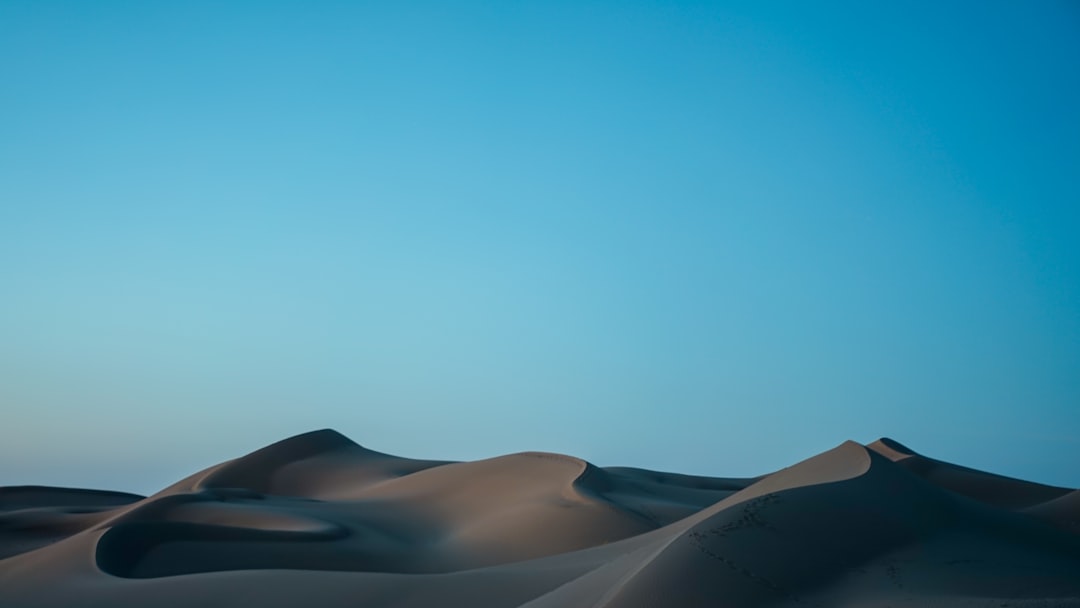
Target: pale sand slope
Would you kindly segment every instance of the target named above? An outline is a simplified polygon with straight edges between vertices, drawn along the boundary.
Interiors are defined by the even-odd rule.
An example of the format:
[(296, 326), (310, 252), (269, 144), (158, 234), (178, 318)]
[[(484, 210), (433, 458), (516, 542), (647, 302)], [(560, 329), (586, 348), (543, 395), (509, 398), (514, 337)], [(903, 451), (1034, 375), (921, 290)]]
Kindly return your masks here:
[(500, 607), (809, 606), (1080, 607), (1080, 492), (1011, 479), (930, 459), (886, 438), (865, 446), (850, 442), (775, 473), (752, 479), (707, 478), (626, 468), (599, 468), (576, 458), (546, 453), (524, 453), (465, 463), (410, 460), (367, 450), (331, 430), (294, 437), (197, 473), (148, 498), (120, 493), (37, 487), (0, 487), (0, 608), (252, 606), (373, 607), (438, 606)]

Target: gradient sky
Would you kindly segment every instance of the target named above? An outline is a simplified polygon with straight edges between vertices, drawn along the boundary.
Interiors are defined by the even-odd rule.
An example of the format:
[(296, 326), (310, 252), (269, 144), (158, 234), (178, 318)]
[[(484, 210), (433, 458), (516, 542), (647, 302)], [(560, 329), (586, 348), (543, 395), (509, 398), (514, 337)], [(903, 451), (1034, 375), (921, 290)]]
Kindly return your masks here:
[(791, 464), (844, 441), (891, 436), (930, 456), (1043, 482), (1080, 487), (1080, 10), (1073, 2), (295, 2), (0, 2), (0, 483), (73, 485), (150, 492), (196, 470), (293, 434), (329, 426), (374, 449), (415, 457), (473, 459), (526, 450), (564, 451), (603, 465), (631, 465), (713, 475), (753, 475)]

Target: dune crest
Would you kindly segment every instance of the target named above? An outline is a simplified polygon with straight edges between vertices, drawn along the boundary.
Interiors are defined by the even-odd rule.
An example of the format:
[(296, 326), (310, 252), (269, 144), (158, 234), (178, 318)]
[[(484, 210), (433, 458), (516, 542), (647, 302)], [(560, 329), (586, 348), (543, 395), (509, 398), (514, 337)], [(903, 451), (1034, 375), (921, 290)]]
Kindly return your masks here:
[(934, 484), (955, 493), (995, 506), (1012, 509), (1033, 508), (1040, 504), (1065, 496), (1072, 490), (1007, 477), (969, 468), (923, 456), (891, 439), (882, 438), (866, 446)]
[(774, 473), (753, 478), (712, 478), (621, 467), (599, 467), (573, 456), (530, 451), (471, 462), (411, 460), (370, 450), (330, 429), (288, 438), (190, 476), (148, 497), (113, 492), (29, 486), (0, 488), (0, 605), (45, 608), (76, 605), (143, 606), (236, 605), (403, 606), (603, 606), (613, 608), (656, 606), (1080, 606), (1080, 492), (1000, 476), (929, 458), (887, 437), (862, 446), (850, 441)]

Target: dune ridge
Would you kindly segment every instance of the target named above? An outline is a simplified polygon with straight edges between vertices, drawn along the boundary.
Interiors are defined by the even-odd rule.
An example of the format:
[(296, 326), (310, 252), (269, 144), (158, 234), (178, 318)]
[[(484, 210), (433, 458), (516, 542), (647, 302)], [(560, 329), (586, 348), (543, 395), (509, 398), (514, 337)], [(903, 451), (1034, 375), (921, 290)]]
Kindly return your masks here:
[(484, 607), (807, 606), (1080, 606), (1080, 492), (1005, 477), (926, 457), (887, 437), (864, 445), (850, 441), (776, 472), (752, 478), (713, 478), (622, 467), (600, 467), (571, 456), (530, 451), (471, 462), (413, 460), (369, 450), (331, 429), (291, 437), (191, 475), (148, 497), (114, 492), (30, 486), (0, 488), (0, 607), (297, 605), (393, 607), (463, 605)]

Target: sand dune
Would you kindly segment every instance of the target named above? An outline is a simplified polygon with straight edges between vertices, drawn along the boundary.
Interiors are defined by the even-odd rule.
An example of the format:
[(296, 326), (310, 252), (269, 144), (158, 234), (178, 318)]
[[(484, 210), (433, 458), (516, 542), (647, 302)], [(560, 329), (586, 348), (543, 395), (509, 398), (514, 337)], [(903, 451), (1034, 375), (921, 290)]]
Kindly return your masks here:
[(324, 430), (293, 437), (195, 474), (146, 498), (122, 493), (38, 487), (0, 487), (0, 607), (133, 606), (475, 606), (479, 607), (814, 606), (1080, 606), (1080, 492), (985, 473), (926, 457), (886, 438), (864, 446), (850, 442), (779, 471), (756, 478), (712, 478), (617, 467), (601, 468), (567, 455), (527, 452), (472, 462), (415, 461), (365, 449), (334, 431)]

